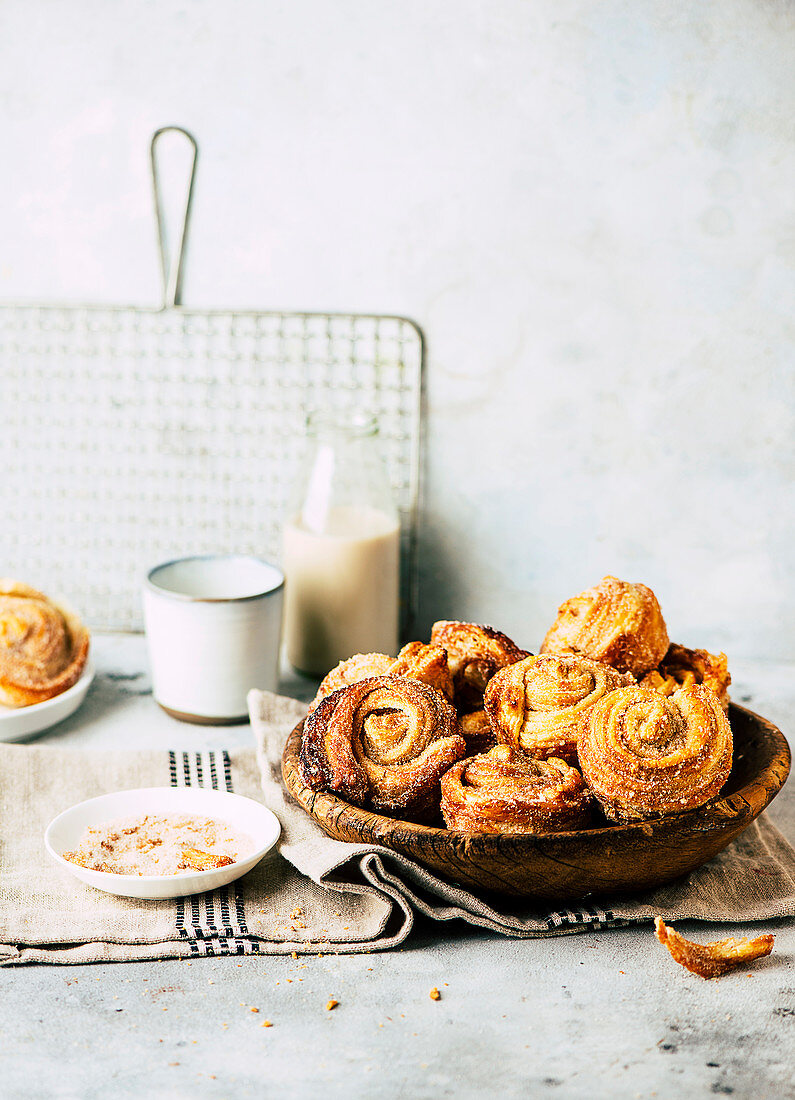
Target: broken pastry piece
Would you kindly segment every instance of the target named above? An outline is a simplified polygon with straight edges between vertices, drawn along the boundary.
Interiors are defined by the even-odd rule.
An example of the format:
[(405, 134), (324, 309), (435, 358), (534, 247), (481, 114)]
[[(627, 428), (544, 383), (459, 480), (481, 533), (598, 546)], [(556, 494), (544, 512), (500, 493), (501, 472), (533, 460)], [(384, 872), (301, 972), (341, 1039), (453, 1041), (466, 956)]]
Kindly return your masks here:
[(774, 944), (774, 935), (767, 934), (754, 938), (734, 937), (705, 944), (699, 944), (684, 938), (671, 927), (666, 925), (660, 917), (655, 917), (655, 930), (657, 938), (669, 951), (674, 960), (693, 973), (705, 978), (717, 978), (752, 961), (770, 954)]
[(724, 711), (728, 711), (729, 700), (728, 687), (731, 682), (731, 676), (727, 668), (727, 658), (725, 654), (714, 655), (705, 650), (688, 648), (684, 646), (672, 643), (659, 666), (646, 674), (640, 682), (643, 686), (650, 687), (664, 695), (669, 696), (678, 688), (702, 685), (713, 691), (719, 698)]
[(204, 870), (221, 868), (232, 864), (236, 861), (228, 855), (206, 852), (193, 848), (187, 848), (182, 851), (182, 864), (185, 869)]
[(431, 644), (444, 648), (447, 652), (449, 668), (452, 675), (455, 692), (455, 703), (460, 713), (471, 712), (482, 708), (484, 691), (489, 681), (500, 669), (518, 662), (529, 655), (504, 634), (489, 626), (455, 621), (438, 621), (432, 627)]
[(622, 672), (630, 672), (637, 678), (657, 666), (668, 651), (669, 639), (659, 604), (653, 591), (643, 584), (625, 582), (608, 575), (597, 585), (564, 602), (559, 608), (557, 618), (545, 636), (541, 649), (541, 653), (573, 653), (608, 664)]

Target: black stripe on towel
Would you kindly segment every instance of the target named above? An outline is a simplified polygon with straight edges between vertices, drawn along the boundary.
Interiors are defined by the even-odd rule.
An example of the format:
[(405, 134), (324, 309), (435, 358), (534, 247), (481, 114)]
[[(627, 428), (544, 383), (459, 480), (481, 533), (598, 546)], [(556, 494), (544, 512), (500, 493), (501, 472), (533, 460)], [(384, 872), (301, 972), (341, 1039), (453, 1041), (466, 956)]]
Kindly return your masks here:
[[(251, 942), (246, 923), (242, 892), (236, 883), (213, 892), (177, 899), (176, 929), (180, 939), (188, 941), (192, 955), (221, 955), (258, 953), (259, 945)], [(169, 773), (171, 786), (206, 787), (234, 792), (229, 752), (223, 751), (219, 761), (217, 752), (209, 751), (205, 762), (202, 753), (175, 752), (169, 751)], [(188, 923), (188, 908), (186, 900), (189, 904), (190, 918)], [(216, 918), (220, 912), (220, 926)], [(219, 781), (222, 775), (223, 787)]]
[[(189, 934), (186, 927), (185, 898), (177, 898), (177, 904), (176, 925), (177, 931), (181, 939), (190, 939)], [(177, 778), (177, 769), (176, 756), (175, 752), (169, 751), (169, 773), (171, 786), (175, 787), (178, 785)], [(191, 942), (191, 949), (194, 950), (194, 946)]]
[[(226, 915), (224, 919), (230, 934), (234, 936), (235, 949), (237, 954), (251, 953), (258, 953), (259, 943), (252, 943), (247, 926), (241, 885), (238, 879), (227, 888)], [(226, 792), (233, 793), (233, 786), (230, 754), (223, 750), (223, 769)], [(231, 906), (234, 905), (234, 915), (236, 927), (233, 931)]]

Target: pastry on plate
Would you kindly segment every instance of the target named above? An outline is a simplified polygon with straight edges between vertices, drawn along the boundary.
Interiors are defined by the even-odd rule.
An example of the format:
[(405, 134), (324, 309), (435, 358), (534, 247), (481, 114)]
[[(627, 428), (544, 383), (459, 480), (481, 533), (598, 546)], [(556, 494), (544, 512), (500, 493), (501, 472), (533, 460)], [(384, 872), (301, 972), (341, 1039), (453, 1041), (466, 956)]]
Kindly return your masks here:
[(457, 714), (448, 701), (435, 689), (415, 679), (381, 676), (363, 680), (338, 690), (322, 700), (306, 721), (298, 760), (305, 784), (315, 790), (331, 791), (357, 806), (412, 820), (427, 820), (438, 811), (440, 776), (466, 753), (466, 744), (460, 735)]
[(718, 697), (709, 689), (698, 686), (678, 689), (670, 698), (648, 687), (623, 687), (602, 698), (593, 709), (587, 728), (579, 735), (578, 754), (582, 774), (609, 818), (618, 822), (631, 822), (696, 809), (717, 796), (730, 774), (732, 763), (732, 732)]
[(605, 664), (572, 654), (546, 654), (529, 657), (498, 672), (491, 680), (486, 690), (484, 703), (494, 734), (499, 742), (512, 744), (539, 757), (558, 757), (575, 764), (579, 733), (587, 724), (594, 706), (603, 696), (619, 687), (634, 683), (633, 678)]
[(441, 778), (441, 810), (448, 828), (465, 833), (542, 834), (579, 829), (590, 824), (592, 799), (579, 772), (560, 759), (539, 760), (510, 745), (498, 744), (488, 752), (456, 763)]
[(460, 712), (473, 711), (482, 708), (484, 691), (490, 679), (500, 669), (516, 662), (529, 655), (504, 634), (489, 626), (455, 621), (438, 621), (432, 626), (431, 643), (446, 649), (455, 691), (455, 702)]
[(77, 615), (70, 609), (28, 586), (12, 580), (0, 580), (0, 704), (10, 707), (19, 708), (42, 702), (64, 692), (77, 682), (85, 666), (89, 648), (89, 634)]
[(643, 584), (625, 582), (607, 575), (599, 584), (566, 601), (560, 606), (556, 620), (545, 636), (541, 649), (541, 653), (573, 653), (606, 663), (638, 678), (659, 664), (668, 649), (669, 639), (659, 604), (652, 590)]
[(691, 649), (672, 642), (659, 666), (646, 674), (640, 682), (645, 686), (651, 687), (665, 695), (670, 695), (679, 688), (700, 684), (715, 692), (719, 699), (724, 710), (728, 711), (729, 701), (728, 688), (731, 682), (731, 675), (728, 671), (726, 654), (722, 653), (716, 656), (703, 649)]

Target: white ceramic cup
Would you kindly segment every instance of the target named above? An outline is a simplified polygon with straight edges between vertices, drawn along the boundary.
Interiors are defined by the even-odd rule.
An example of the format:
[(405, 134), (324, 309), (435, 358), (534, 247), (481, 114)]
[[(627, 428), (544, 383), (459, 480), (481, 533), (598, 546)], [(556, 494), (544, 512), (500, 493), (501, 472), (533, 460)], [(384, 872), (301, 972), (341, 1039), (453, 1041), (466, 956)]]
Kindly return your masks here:
[(247, 720), (247, 692), (252, 688), (277, 690), (284, 579), (279, 567), (254, 557), (239, 555), (210, 555), (183, 558), (156, 566), (147, 573), (143, 596), (145, 623), (155, 700), (171, 715), (182, 720), (204, 724), (228, 724)]

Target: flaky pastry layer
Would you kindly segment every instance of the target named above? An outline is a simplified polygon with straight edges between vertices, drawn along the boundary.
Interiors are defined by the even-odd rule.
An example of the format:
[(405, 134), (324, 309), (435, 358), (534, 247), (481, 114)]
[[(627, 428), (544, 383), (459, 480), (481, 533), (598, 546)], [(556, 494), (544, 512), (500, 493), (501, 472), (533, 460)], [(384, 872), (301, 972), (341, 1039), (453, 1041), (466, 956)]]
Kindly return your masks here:
[(592, 799), (579, 772), (560, 759), (539, 760), (510, 745), (499, 744), (486, 753), (458, 762), (443, 775), (441, 781), (441, 810), (448, 828), (465, 833), (543, 834), (582, 828), (590, 823)]
[(498, 672), (491, 680), (486, 690), (484, 704), (497, 741), (511, 744), (540, 757), (556, 756), (575, 764), (578, 739), (598, 701), (616, 688), (634, 682), (630, 675), (621, 673), (609, 666), (577, 655), (549, 654), (529, 657)]
[(303, 779), (312, 789), (332, 791), (355, 805), (409, 819), (428, 820), (438, 809), (440, 776), (466, 753), (466, 744), (460, 735), (456, 711), (437, 690), (415, 679), (383, 676), (370, 678), (340, 689), (320, 702), (305, 724), (299, 759)]
[(455, 703), (461, 713), (482, 709), (484, 691), (489, 681), (497, 671), (520, 660), (528, 655), (526, 651), (519, 648), (509, 637), (489, 626), (455, 621), (438, 621), (432, 626), (431, 643), (441, 647), (446, 650), (455, 691)]
[(751, 939), (744, 937), (733, 937), (700, 945), (683, 937), (672, 927), (667, 925), (660, 917), (655, 917), (655, 930), (658, 940), (667, 948), (674, 960), (691, 972), (708, 979), (717, 978), (771, 953), (774, 945), (774, 935), (767, 934)]
[(624, 582), (607, 575), (599, 584), (566, 601), (560, 606), (556, 620), (545, 636), (541, 649), (542, 653), (575, 653), (610, 665), (621, 671), (630, 672), (637, 678), (658, 665), (668, 649), (669, 639), (659, 604), (652, 590), (645, 585)]
[(609, 818), (622, 823), (696, 809), (717, 795), (729, 776), (732, 764), (732, 732), (717, 695), (703, 687), (681, 688), (669, 698), (652, 689), (637, 686), (621, 688), (607, 695), (594, 706), (587, 728), (579, 735), (578, 754), (582, 774)]
[(449, 700), (453, 700), (453, 684), (446, 653), (441, 647), (414, 640), (403, 647), (396, 658), (381, 653), (357, 654), (339, 664), (323, 679), (309, 709), (309, 714), (315, 709), (321, 700), (340, 688), (373, 676), (386, 675), (420, 680), (439, 691)]
[(665, 656), (658, 667), (645, 675), (640, 682), (644, 686), (651, 687), (665, 695), (671, 695), (681, 687), (689, 687), (695, 685), (702, 685), (713, 691), (719, 698), (724, 711), (728, 711), (729, 701), (728, 688), (731, 682), (731, 676), (728, 671), (726, 654), (721, 653), (717, 656), (701, 649), (692, 649), (672, 642)]

